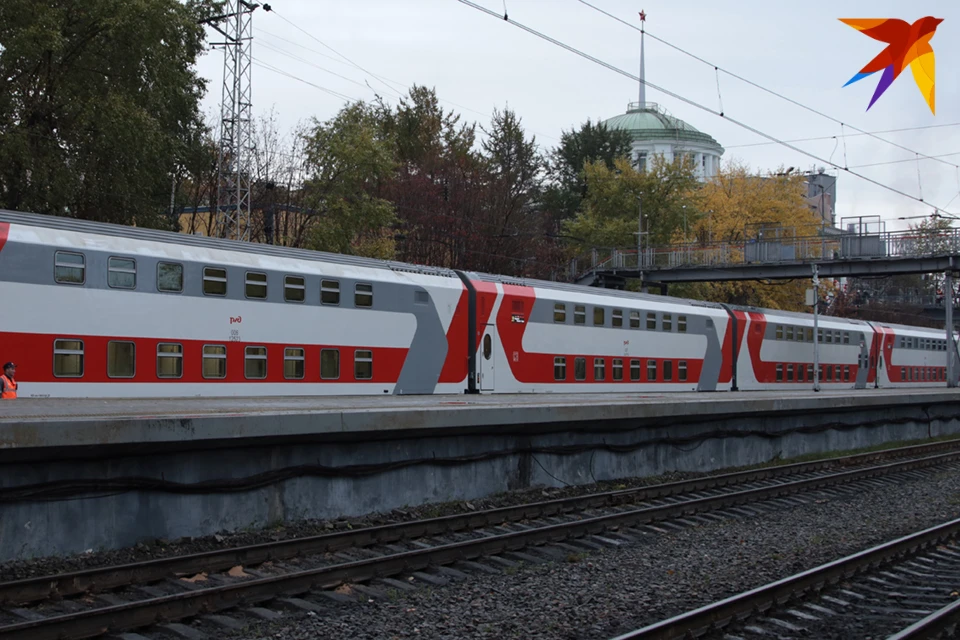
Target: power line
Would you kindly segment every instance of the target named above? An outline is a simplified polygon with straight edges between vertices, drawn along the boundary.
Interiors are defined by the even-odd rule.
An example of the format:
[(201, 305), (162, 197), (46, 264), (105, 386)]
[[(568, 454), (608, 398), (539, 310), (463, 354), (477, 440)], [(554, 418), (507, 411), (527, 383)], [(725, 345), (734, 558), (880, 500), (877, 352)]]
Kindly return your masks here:
[[(651, 33), (647, 30), (636, 26), (584, 0), (577, 1), (618, 22), (638, 31), (643, 31), (645, 35), (677, 51), (730, 76), (754, 87), (838, 124), (848, 127), (861, 134), (870, 136), (878, 140), (926, 158), (931, 159), (931, 157), (920, 154), (914, 150), (894, 142), (881, 138), (875, 134), (864, 131), (782, 94), (767, 88), (732, 72), (726, 70)], [(941, 160), (937, 161), (955, 167), (960, 166)]]
[[(953, 123), (902, 128), (896, 129), (891, 129), (866, 133), (855, 133), (845, 136), (850, 138), (859, 136), (914, 131), (930, 129), (960, 126), (960, 122)], [(823, 136), (786, 140), (791, 143), (802, 142), (832, 140), (836, 140), (839, 136), (834, 135), (830, 136)], [(777, 143), (766, 141), (768, 142), (762, 142), (733, 145), (726, 145), (726, 149), (729, 149), (773, 145)], [(936, 158), (942, 156), (932, 156)]]
[[(909, 158), (897, 160), (887, 161), (858, 165), (854, 165), (848, 168), (863, 168), (888, 165), (909, 162), (916, 162), (917, 158)], [(960, 152), (951, 152), (953, 153), (942, 154), (931, 156), (927, 159), (935, 159), (960, 155)]]
[(346, 101), (358, 102), (361, 100), (338, 92), (316, 84), (294, 75), (287, 72), (274, 66), (264, 62), (253, 56), (255, 64), (266, 69), (303, 83), (313, 87)]
[[(386, 83), (401, 87), (406, 90), (410, 90), (410, 85), (382, 76), (373, 74), (344, 56), (316, 37), (272, 10), (272, 13), (276, 14), (282, 19), (325, 47), (341, 56), (345, 62), (284, 37), (266, 31), (258, 28), (258, 33), (263, 33), (292, 45), (342, 64), (348, 64), (379, 80), (400, 97), (402, 97), (401, 93)], [(480, 111), (438, 96), (438, 100), (462, 110), (487, 118), (491, 117), (491, 113)], [(330, 71), (287, 52), (278, 51), (293, 58), (337, 76), (346, 79), (355, 84), (360, 84), (373, 90), (368, 83), (360, 83)], [(528, 130), (543, 139), (559, 141), (558, 137), (532, 130)]]
[[(722, 118), (755, 134), (782, 145), (796, 152), (812, 158), (822, 163), (844, 171), (865, 181), (902, 196), (933, 207), (922, 199), (841, 166), (790, 144), (731, 117), (667, 89), (650, 82), (582, 51), (512, 19), (507, 18), (496, 13), (469, 0), (457, 0), (459, 2), (497, 19), (508, 23), (577, 55), (637, 82), (641, 82), (645, 85), (692, 106)], [(944, 207), (934, 207), (939, 209)]]

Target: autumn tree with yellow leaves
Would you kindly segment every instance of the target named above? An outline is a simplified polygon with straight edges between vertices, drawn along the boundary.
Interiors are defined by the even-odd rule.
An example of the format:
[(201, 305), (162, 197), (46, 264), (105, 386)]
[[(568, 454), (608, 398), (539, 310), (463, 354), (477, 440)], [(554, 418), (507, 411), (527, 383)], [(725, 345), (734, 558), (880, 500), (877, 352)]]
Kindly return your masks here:
[[(745, 165), (732, 163), (722, 167), (715, 179), (698, 187), (689, 197), (700, 211), (689, 238), (704, 246), (730, 242), (739, 245), (752, 239), (751, 230), (762, 224), (767, 229), (778, 227), (786, 243), (793, 243), (793, 238), (816, 236), (820, 229), (820, 220), (816, 213), (810, 210), (804, 199), (806, 188), (802, 175), (783, 175), (759, 176), (751, 173)], [(752, 281), (735, 281), (711, 283), (691, 283), (671, 287), (671, 295), (742, 305), (799, 311), (809, 310), (804, 306), (804, 292), (811, 285), (807, 279), (764, 283)]]

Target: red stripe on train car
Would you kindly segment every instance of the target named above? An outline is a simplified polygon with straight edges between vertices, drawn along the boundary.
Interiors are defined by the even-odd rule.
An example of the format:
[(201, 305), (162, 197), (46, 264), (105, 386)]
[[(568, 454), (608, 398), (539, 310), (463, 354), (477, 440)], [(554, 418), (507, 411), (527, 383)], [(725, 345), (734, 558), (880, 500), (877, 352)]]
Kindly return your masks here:
[(0, 222), (0, 250), (1, 252), (8, 239), (10, 226), (10, 223)]
[[(140, 338), (117, 336), (58, 335), (0, 332), (0, 342), (3, 346), (3, 358), (18, 363), (18, 380), (26, 382), (165, 382), (169, 383), (280, 382), (293, 383), (304, 382), (396, 384), (408, 352), (407, 348), (330, 345), (314, 345), (256, 342), (232, 342), (220, 340), (195, 340)], [(57, 377), (53, 376), (54, 340), (83, 340), (84, 363), (82, 377)], [(107, 376), (107, 345), (110, 341), (133, 342), (135, 346), (135, 376), (131, 378), (113, 378)], [(183, 376), (178, 378), (161, 378), (157, 376), (157, 345), (161, 343), (177, 343), (183, 345)], [(204, 378), (202, 374), (203, 345), (222, 345), (226, 347), (227, 357), (226, 377), (221, 379)], [(245, 348), (249, 346), (261, 346), (267, 348), (267, 377), (262, 379), (246, 379), (245, 374)], [(304, 348), (304, 379), (288, 379), (284, 377), (284, 348)], [(320, 379), (320, 349), (338, 349), (340, 353), (339, 379)], [(355, 351), (371, 351), (373, 356), (372, 379), (356, 379), (354, 365)]]

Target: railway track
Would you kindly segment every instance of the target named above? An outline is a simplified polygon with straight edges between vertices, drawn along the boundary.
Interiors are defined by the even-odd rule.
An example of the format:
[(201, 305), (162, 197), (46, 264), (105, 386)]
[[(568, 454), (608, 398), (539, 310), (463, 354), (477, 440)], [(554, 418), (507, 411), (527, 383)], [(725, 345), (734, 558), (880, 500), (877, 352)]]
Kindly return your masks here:
[(820, 566), (620, 636), (613, 640), (668, 640), (680, 638), (743, 640), (754, 638), (886, 638), (890, 640), (917, 640), (944, 637), (955, 632), (960, 616), (960, 519), (956, 519)]
[[(960, 439), (836, 459), (746, 471), (660, 485), (574, 497), (256, 545), (30, 579), (0, 584), (0, 638), (70, 639), (96, 637), (106, 633), (141, 628), (263, 602), (307, 593), (334, 589), (340, 585), (413, 574), (428, 582), (432, 576), (421, 571), (456, 564), (482, 569), (471, 560), (498, 554), (533, 562), (564, 556), (568, 539), (583, 545), (616, 546), (660, 530), (653, 523), (669, 528), (729, 517), (749, 516), (763, 510), (788, 508), (797, 504), (796, 494), (815, 492), (833, 496), (909, 476), (930, 473), (945, 465), (960, 466)], [(296, 600), (300, 607), (310, 607), (306, 600)]]

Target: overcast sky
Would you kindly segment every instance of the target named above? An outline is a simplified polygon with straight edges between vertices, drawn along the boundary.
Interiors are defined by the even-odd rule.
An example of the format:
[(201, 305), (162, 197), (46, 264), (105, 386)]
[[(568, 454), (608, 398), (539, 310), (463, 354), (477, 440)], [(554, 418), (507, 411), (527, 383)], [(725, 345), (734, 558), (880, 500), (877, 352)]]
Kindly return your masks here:
[[(253, 58), (313, 84), (354, 99), (371, 100), (377, 91), (392, 102), (413, 83), (434, 87), (447, 108), (455, 108), (467, 120), (486, 124), (493, 109), (510, 106), (545, 150), (556, 146), (562, 131), (622, 113), (638, 93), (638, 83), (454, 0), (275, 0), (272, 14), (259, 9), (254, 14)], [(592, 4), (636, 25), (640, 8), (647, 13), (647, 31), (724, 69), (865, 131), (960, 124), (960, 5), (956, 0), (852, 0), (793, 2), (738, 0), (726, 3), (704, 0), (591, 0)], [(960, 216), (960, 125), (882, 134), (910, 151), (860, 135), (841, 142), (830, 140), (794, 143), (799, 148), (917, 197)], [(700, 104), (723, 113), (765, 133), (784, 140), (841, 135), (841, 126), (721, 73), (718, 87), (714, 69), (647, 37), (646, 44), (646, 80)], [(838, 18), (898, 18), (911, 22), (928, 15), (944, 19), (931, 42), (936, 55), (936, 115), (931, 114), (908, 69), (867, 112), (880, 73), (843, 88), (843, 84), (886, 46), (839, 22)], [(506, 0), (509, 17), (636, 75), (639, 63), (639, 33), (574, 0)], [(740, 159), (759, 172), (787, 165), (807, 169), (824, 164), (779, 144), (761, 144), (767, 140), (726, 120), (648, 87), (646, 99), (712, 136), (726, 149), (723, 160)], [(344, 103), (344, 99), (256, 64), (253, 69), (254, 115), (275, 111), (281, 133), (313, 118), (328, 120)], [(841, 171), (838, 186), (837, 217), (881, 215), (891, 231), (905, 226), (897, 217), (929, 214), (933, 209)], [(203, 108), (211, 119), (218, 117), (224, 53), (216, 49), (200, 59), (199, 74), (210, 82)], [(324, 44), (376, 75), (393, 82), (390, 87), (342, 60)], [(480, 4), (502, 14), (505, 0), (478, 0)], [(941, 160), (916, 160), (913, 152), (929, 155), (953, 154)], [(862, 165), (900, 160), (909, 161), (854, 169)]]

